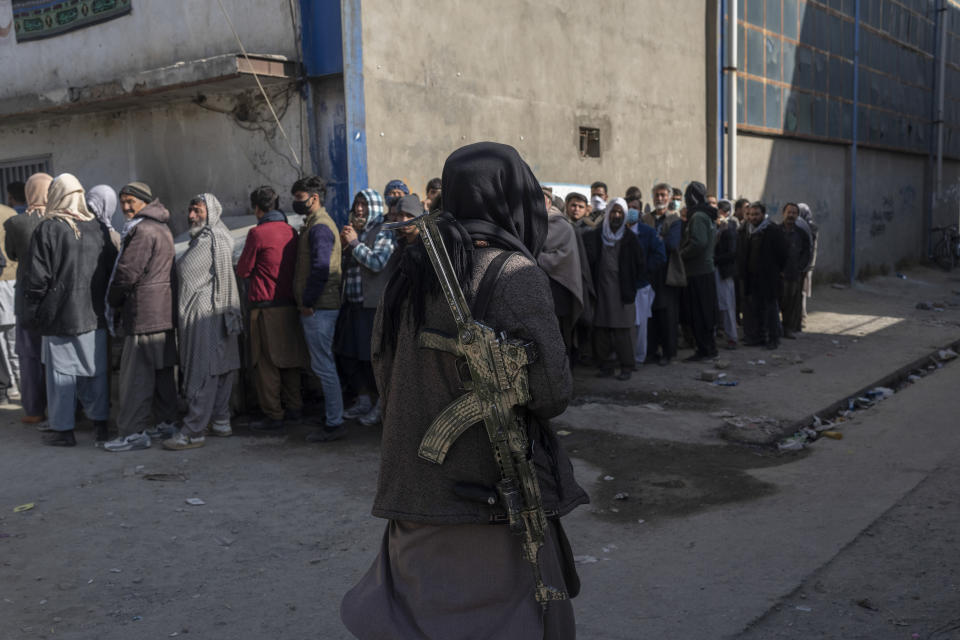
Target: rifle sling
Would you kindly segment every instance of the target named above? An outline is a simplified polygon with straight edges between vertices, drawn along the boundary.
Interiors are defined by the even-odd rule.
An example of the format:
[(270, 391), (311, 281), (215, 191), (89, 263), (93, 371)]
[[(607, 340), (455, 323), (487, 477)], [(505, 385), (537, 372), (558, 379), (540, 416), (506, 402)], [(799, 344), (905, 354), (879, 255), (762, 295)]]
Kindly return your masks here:
[(478, 287), (477, 292), (471, 305), (471, 312), (475, 320), (482, 322), (486, 321), (486, 315), (490, 302), (493, 296), (495, 284), (502, 274), (506, 263), (517, 252), (504, 250), (500, 254), (496, 256), (488, 266)]

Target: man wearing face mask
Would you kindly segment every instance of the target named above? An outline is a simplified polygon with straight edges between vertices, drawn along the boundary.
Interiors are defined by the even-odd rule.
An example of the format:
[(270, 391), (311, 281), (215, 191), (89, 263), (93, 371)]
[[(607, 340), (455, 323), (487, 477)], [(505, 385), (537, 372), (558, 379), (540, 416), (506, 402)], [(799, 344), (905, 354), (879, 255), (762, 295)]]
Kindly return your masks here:
[(651, 274), (657, 273), (666, 262), (666, 251), (662, 241), (654, 228), (639, 221), (641, 201), (637, 199), (628, 203), (630, 207), (627, 212), (626, 221), (627, 226), (637, 237), (646, 259), (644, 276), (638, 283), (638, 289), (635, 300), (636, 318), (636, 335), (634, 353), (636, 366), (644, 364), (646, 360), (648, 344), (647, 325), (652, 313), (652, 307), (655, 296), (650, 280)]
[(392, 231), (382, 229), (384, 210), (383, 198), (374, 189), (364, 189), (356, 194), (350, 214), (350, 221), (341, 232), (340, 239), (343, 247), (342, 268), (344, 276), (344, 298), (338, 321), (336, 352), (340, 357), (344, 377), (357, 395), (355, 403), (343, 413), (345, 419), (358, 419), (362, 424), (373, 425), (380, 421), (380, 403), (371, 401), (376, 389), (371, 362), (370, 344), (375, 313), (389, 276), (385, 269), (396, 247), (396, 241)]
[[(625, 199), (617, 198), (610, 202), (601, 225), (585, 234), (584, 242), (597, 296), (594, 320), (594, 352), (599, 365), (599, 377), (613, 376), (615, 365), (619, 364), (620, 372), (616, 379), (623, 381), (629, 380), (635, 367), (634, 345), (632, 335), (636, 319), (635, 299), (638, 286), (645, 274), (645, 256), (636, 235), (631, 232), (625, 233), (627, 206)], [(607, 360), (612, 351), (616, 354), (616, 361)]]
[(385, 208), (384, 213), (391, 207), (398, 202), (400, 198), (410, 194), (409, 188), (403, 180), (395, 179), (388, 182), (384, 189), (383, 195), (383, 199), (385, 203)]
[(304, 216), (305, 220), (298, 239), (298, 248), (294, 279), (294, 294), (300, 313), (300, 318), (310, 357), (312, 371), (321, 381), (325, 406), (325, 417), (323, 425), (308, 436), (312, 442), (337, 439), (343, 435), (343, 405), (342, 392), (333, 354), (333, 340), (340, 304), (341, 264), (341, 248), (340, 235), (336, 225), (323, 206), (326, 192), (325, 181), (316, 175), (299, 179), (291, 188), (293, 212)]
[[(667, 267), (671, 254), (677, 253), (682, 237), (682, 225), (678, 213), (668, 210), (672, 196), (671, 186), (666, 183), (658, 183), (653, 187), (652, 194), (654, 208), (652, 212), (643, 214), (642, 221), (656, 230), (665, 248), (667, 260), (659, 269), (648, 275), (654, 291), (654, 295), (648, 332), (647, 360), (658, 359), (659, 364), (665, 366), (677, 355), (677, 332), (679, 313), (679, 299), (681, 288), (666, 284)], [(678, 254), (674, 259), (680, 259)]]
[(595, 181), (591, 186), (591, 205), (592, 209), (589, 217), (590, 225), (597, 226), (603, 218), (607, 207), (607, 197), (608, 191), (606, 183), (599, 181)]

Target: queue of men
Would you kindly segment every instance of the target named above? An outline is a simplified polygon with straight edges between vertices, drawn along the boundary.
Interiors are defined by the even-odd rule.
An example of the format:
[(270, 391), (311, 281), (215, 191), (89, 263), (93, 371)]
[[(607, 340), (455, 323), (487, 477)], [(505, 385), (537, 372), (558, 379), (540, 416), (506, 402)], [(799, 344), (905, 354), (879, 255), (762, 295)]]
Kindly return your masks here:
[[(222, 220), (223, 208), (215, 194), (201, 193), (188, 202), (189, 244), (178, 256), (168, 224), (171, 214), (144, 181), (131, 182), (117, 192), (103, 184), (86, 191), (74, 175), (64, 173), (55, 178), (41, 173), (10, 189), (11, 203), (22, 190), (22, 210), (0, 205), (4, 253), (0, 279), (0, 387), (8, 400), (22, 400), (24, 423), (37, 425), (47, 446), (75, 447), (78, 408), (93, 422), (95, 442), (107, 452), (139, 451), (160, 440), (165, 449), (180, 450), (202, 447), (208, 435), (232, 436), (230, 400), (242, 362), (242, 347), (247, 347), (262, 418), (250, 424), (253, 431), (276, 432), (303, 418), (302, 387), (306, 370), (320, 380), (325, 412), (306, 439), (319, 443), (342, 437), (347, 419), (374, 425), (381, 417), (371, 366), (370, 340), (376, 305), (406, 244), (417, 237), (407, 229), (395, 234), (381, 229), (386, 217), (399, 222), (424, 213), (424, 204), (401, 180), (389, 183), (386, 201), (376, 190), (364, 189), (354, 198), (349, 223), (340, 230), (324, 208), (325, 182), (316, 176), (300, 179), (291, 187), (292, 209), (304, 219), (299, 230), (290, 225), (273, 187), (262, 186), (249, 195), (256, 221), (234, 266), (234, 238)], [(117, 406), (111, 413), (111, 345), (120, 347)], [(111, 219), (119, 204), (126, 223), (120, 233), (113, 228)], [(344, 409), (342, 380), (355, 402)], [(439, 193), (432, 181), (429, 200), (439, 204)]]
[(568, 343), (574, 363), (593, 363), (600, 376), (628, 380), (637, 367), (647, 364), (669, 365), (676, 357), (681, 341), (695, 352), (684, 360), (693, 363), (718, 357), (718, 346), (734, 350), (739, 344), (777, 349), (781, 338), (794, 339), (802, 332), (816, 252), (817, 229), (807, 204), (788, 203), (781, 209), (779, 221), (768, 215), (763, 202), (717, 200), (701, 182), (691, 182), (683, 192), (663, 182), (653, 186), (645, 213), (640, 188), (630, 187), (623, 198), (608, 198), (606, 183), (593, 182), (590, 195), (573, 191), (555, 205), (562, 206), (586, 251), (582, 269), (584, 280), (594, 286), (584, 290), (583, 310)]
[[(178, 257), (168, 224), (171, 215), (147, 183), (135, 180), (116, 192), (105, 184), (86, 190), (72, 174), (35, 174), (7, 195), (17, 208), (0, 206), (5, 259), (0, 277), (0, 387), (8, 400), (21, 400), (24, 421), (45, 432), (45, 445), (76, 446), (74, 429), (78, 406), (93, 423), (95, 441), (110, 453), (146, 449), (159, 440), (165, 449), (180, 450), (203, 446), (207, 436), (232, 436), (231, 398), (245, 361), (261, 415), (249, 428), (271, 434), (304, 419), (304, 383), (313, 374), (323, 394), (323, 413), (306, 438), (313, 443), (342, 438), (351, 419), (372, 426), (380, 421), (381, 409), (372, 367), (371, 336), (377, 307), (408, 245), (418, 241), (416, 226), (387, 231), (384, 222), (406, 221), (443, 205), (439, 178), (428, 182), (423, 201), (400, 180), (390, 181), (383, 194), (367, 188), (354, 195), (347, 224), (340, 228), (324, 208), (325, 182), (316, 176), (299, 179), (290, 188), (292, 210), (304, 219), (299, 228), (292, 227), (272, 186), (259, 187), (248, 196), (256, 220), (234, 265), (234, 238), (222, 220), (223, 208), (214, 193), (200, 193), (188, 203), (189, 245)], [(549, 232), (536, 260), (549, 279), (554, 308), (571, 363), (597, 366), (599, 376), (628, 380), (639, 365), (673, 363), (681, 340), (695, 352), (685, 360), (694, 362), (717, 357), (718, 345), (732, 349), (741, 344), (777, 348), (780, 338), (794, 339), (802, 330), (816, 248), (816, 229), (807, 205), (787, 203), (776, 223), (760, 202), (716, 200), (699, 181), (690, 183), (683, 193), (663, 182), (653, 186), (645, 212), (640, 188), (630, 187), (624, 197), (608, 197), (606, 184), (595, 181), (588, 194), (572, 191), (562, 200), (543, 187)], [(121, 350), (116, 412), (110, 413), (111, 345)], [(119, 204), (125, 220), (122, 231), (114, 230), (111, 219)]]

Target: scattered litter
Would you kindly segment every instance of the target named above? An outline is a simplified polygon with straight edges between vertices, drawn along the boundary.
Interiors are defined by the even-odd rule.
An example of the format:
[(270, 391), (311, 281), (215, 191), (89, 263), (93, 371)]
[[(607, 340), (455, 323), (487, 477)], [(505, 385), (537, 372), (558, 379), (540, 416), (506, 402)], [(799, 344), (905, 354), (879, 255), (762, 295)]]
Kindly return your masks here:
[(905, 280), (907, 279), (907, 276), (904, 274), (899, 272), (895, 272), (897, 273), (895, 274), (897, 278)]
[(859, 606), (865, 609), (872, 611), (879, 611), (879, 608), (874, 605), (868, 598), (862, 598), (864, 599), (857, 600), (856, 603)]
[(144, 470), (145, 466), (146, 465), (137, 465), (134, 470), (135, 473), (140, 473)]
[(718, 360), (713, 364), (716, 369), (724, 370), (730, 367), (730, 362), (725, 360)]
[(323, 558), (314, 558), (309, 561), (309, 564), (314, 565), (323, 562)]
[(89, 579), (87, 583), (88, 585), (93, 583), (94, 582), (94, 578), (90, 578), (92, 579)]
[(907, 380), (912, 383), (919, 382), (922, 378), (918, 375), (912, 374), (908, 376)]
[(716, 381), (719, 377), (719, 373), (714, 370), (702, 370), (700, 373), (700, 380), (710, 382)]
[(143, 479), (151, 481), (186, 481), (187, 479), (186, 475), (181, 473), (149, 473), (143, 475)]
[(812, 612), (812, 608), (807, 606), (795, 606), (796, 610), (806, 612)]
[(916, 303), (915, 308), (919, 310), (933, 310), (933, 305), (929, 302), (923, 301)]
[(831, 344), (838, 345), (840, 344), (839, 340), (834, 340), (836, 339), (830, 341), (833, 343)]
[(619, 513), (620, 510), (618, 508), (612, 507), (608, 510), (613, 513)]
[(4, 538), (8, 538), (11, 537), (11, 534), (3, 532), (0, 532), (0, 539)]
[(870, 399), (884, 400), (890, 397), (895, 393), (893, 389), (886, 387), (875, 387), (863, 395)]
[(574, 556), (575, 564), (589, 564), (598, 562), (598, 559), (596, 557), (589, 555), (583, 555), (579, 556)]
[(614, 477), (609, 475), (605, 475), (603, 479), (606, 481), (612, 481), (616, 479)]
[(30, 510), (35, 507), (35, 503), (31, 502), (14, 507), (13, 512), (18, 513)]
[(847, 287), (849, 286), (838, 283), (834, 283), (830, 286), (834, 289), (843, 290), (849, 288)]
[(948, 361), (957, 358), (959, 354), (952, 349), (946, 349), (944, 350), (940, 350), (938, 354), (940, 359), (944, 361)]
[(766, 361), (762, 359), (759, 359), (755, 362), (759, 365), (765, 365), (766, 363)]
[(642, 407), (652, 411), (663, 411), (665, 410), (663, 406), (659, 404), (655, 403), (649, 403), (641, 405)]
[(217, 537), (216, 539), (219, 544), (223, 546), (228, 547), (232, 545), (236, 541), (235, 539), (231, 539), (224, 537)]
[(645, 522), (645, 520), (643, 519), (638, 519), (637, 523), (640, 524), (644, 524)]
[(629, 493), (623, 492), (619, 492), (614, 495), (614, 500), (623, 501), (628, 500), (629, 498)]
[(179, 635), (179, 632), (173, 632), (169, 634), (168, 633), (168, 637), (175, 637)]
[(839, 440), (843, 439), (843, 435), (841, 432), (832, 430), (827, 430), (820, 432), (820, 436), (821, 435), (832, 439)]
[(721, 418), (735, 417), (735, 414), (729, 411), (719, 411), (717, 412), (712, 412), (710, 417)]
[(122, 571), (122, 569), (118, 568), (114, 568), (110, 569), (111, 574), (112, 573), (121, 573)]
[(142, 616), (137, 615), (139, 616), (133, 616), (132, 621), (142, 621)]
[(572, 433), (568, 430), (562, 429), (561, 430), (557, 430), (556, 433), (559, 436), (567, 436), (571, 434)]
[(717, 386), (733, 387), (738, 385), (738, 381), (724, 380), (719, 380), (713, 383), (713, 384)]
[(184, 501), (188, 504), (195, 506), (206, 505), (205, 501), (199, 498), (189, 498)]
[(778, 443), (778, 450), (783, 451), (797, 451), (801, 450), (806, 446), (807, 436), (799, 433), (784, 439)]
[(801, 367), (800, 372), (806, 374), (812, 374), (814, 373), (814, 369), (810, 368), (802, 368)]

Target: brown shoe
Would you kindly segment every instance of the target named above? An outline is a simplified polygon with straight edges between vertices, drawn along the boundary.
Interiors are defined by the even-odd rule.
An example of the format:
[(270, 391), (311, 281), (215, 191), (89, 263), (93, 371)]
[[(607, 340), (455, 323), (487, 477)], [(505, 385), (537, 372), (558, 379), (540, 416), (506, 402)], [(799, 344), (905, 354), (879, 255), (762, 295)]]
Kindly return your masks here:
[(45, 420), (44, 416), (40, 415), (41, 416), (34, 416), (26, 415), (21, 418), (21, 422), (27, 424), (36, 424), (41, 422)]

